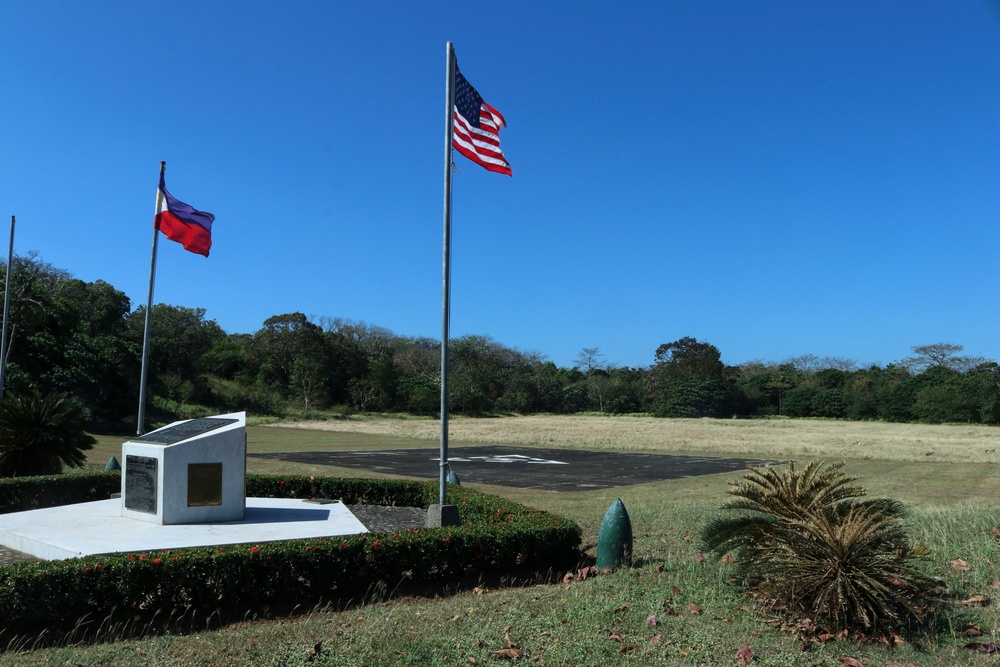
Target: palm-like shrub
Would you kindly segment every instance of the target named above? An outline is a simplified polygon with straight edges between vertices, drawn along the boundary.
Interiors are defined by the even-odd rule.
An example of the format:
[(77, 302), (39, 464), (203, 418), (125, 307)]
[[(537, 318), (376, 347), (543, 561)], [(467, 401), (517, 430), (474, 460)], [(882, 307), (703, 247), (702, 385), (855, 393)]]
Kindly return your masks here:
[(799, 470), (792, 464), (787, 469), (763, 468), (751, 471), (741, 479), (730, 482), (732, 499), (722, 509), (742, 511), (739, 515), (712, 520), (701, 532), (704, 549), (719, 556), (730, 553), (751, 588), (758, 594), (787, 606), (790, 610), (808, 614), (832, 631), (846, 630), (866, 634), (895, 632), (923, 618), (926, 602), (937, 591), (937, 583), (914, 566), (928, 552), (924, 547), (911, 545), (902, 521), (905, 511), (897, 501), (861, 498), (867, 493), (839, 470), (843, 465), (814, 462)]
[(10, 395), (0, 400), (0, 476), (27, 476), (61, 473), (63, 465), (71, 467), (82, 467), (86, 457), (83, 451), (91, 449), (96, 440), (84, 432), (85, 419), (78, 402), (65, 395), (57, 394), (42, 395), (35, 392), (24, 397)]

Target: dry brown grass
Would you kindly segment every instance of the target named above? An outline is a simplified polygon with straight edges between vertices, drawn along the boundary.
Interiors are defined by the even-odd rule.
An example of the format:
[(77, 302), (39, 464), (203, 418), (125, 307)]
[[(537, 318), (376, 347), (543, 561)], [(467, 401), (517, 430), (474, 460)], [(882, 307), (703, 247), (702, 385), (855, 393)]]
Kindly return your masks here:
[[(753, 420), (661, 419), (648, 417), (558, 416), (547, 415), (497, 418), (453, 418), (449, 420), (449, 439), (455, 442), (589, 448), (708, 455), (738, 455), (803, 459), (816, 458), (983, 463), (1000, 461), (1000, 431), (995, 427), (976, 425), (935, 425), (784, 419)], [(284, 422), (273, 427), (311, 429), (397, 438), (438, 440), (441, 426), (437, 420), (421, 419), (355, 418), (331, 421)]]

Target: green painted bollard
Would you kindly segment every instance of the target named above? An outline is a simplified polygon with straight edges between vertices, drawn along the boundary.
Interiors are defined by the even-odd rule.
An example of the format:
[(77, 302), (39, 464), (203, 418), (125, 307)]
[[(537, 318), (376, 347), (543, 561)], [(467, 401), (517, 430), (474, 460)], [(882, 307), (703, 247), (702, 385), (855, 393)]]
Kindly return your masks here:
[(462, 485), (458, 476), (454, 471), (449, 468), (448, 472), (446, 476), (446, 483), (451, 484)]
[(105, 472), (110, 472), (114, 471), (121, 470), (121, 467), (119, 462), (113, 455), (107, 463), (105, 467)]
[(632, 560), (633, 540), (631, 521), (622, 501), (618, 498), (610, 506), (601, 524), (598, 537), (596, 566), (598, 570), (615, 569), (622, 565), (630, 565)]

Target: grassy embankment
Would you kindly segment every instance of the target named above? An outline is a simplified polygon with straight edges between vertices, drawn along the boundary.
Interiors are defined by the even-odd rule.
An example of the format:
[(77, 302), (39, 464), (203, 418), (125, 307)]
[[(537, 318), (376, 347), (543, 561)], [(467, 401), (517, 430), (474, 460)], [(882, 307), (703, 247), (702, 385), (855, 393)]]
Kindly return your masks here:
[[(481, 489), (573, 518), (584, 528), (584, 544), (592, 549), (603, 513), (615, 497), (622, 497), (634, 523), (638, 568), (566, 584), (468, 591), (438, 599), (399, 599), (336, 613), (317, 612), (282, 621), (249, 622), (195, 635), (153, 638), (87, 647), (47, 649), (0, 657), (0, 664), (156, 665), (302, 665), (316, 642), (324, 643), (313, 664), (484, 664), (502, 660), (494, 651), (508, 647), (506, 636), (533, 663), (550, 665), (661, 664), (734, 664), (733, 653), (748, 642), (760, 665), (840, 665), (842, 656), (856, 656), (866, 665), (992, 664), (996, 659), (963, 648), (967, 642), (1000, 640), (1000, 617), (993, 606), (965, 607), (960, 602), (973, 594), (1000, 595), (1000, 548), (993, 542), (991, 528), (1000, 523), (1000, 489), (995, 461), (1000, 430), (973, 426), (938, 426), (784, 420), (742, 421), (583, 417), (525, 417), (500, 419), (456, 419), (451, 422), (452, 444), (494, 443), (650, 452), (846, 460), (846, 473), (859, 476), (872, 494), (900, 499), (911, 507), (914, 534), (934, 550), (929, 566), (950, 583), (954, 607), (941, 621), (941, 630), (918, 643), (892, 648), (833, 641), (803, 653), (800, 640), (732, 586), (726, 566), (702, 561), (693, 538), (725, 497), (727, 475), (683, 479), (601, 491), (567, 493), (485, 486)], [(249, 428), (250, 451), (348, 450), (435, 446), (439, 425), (437, 421), (384, 419), (334, 421)], [(249, 459), (250, 471), (357, 476), (359, 471)], [(118, 453), (123, 438), (102, 438), (88, 459), (99, 465)]]

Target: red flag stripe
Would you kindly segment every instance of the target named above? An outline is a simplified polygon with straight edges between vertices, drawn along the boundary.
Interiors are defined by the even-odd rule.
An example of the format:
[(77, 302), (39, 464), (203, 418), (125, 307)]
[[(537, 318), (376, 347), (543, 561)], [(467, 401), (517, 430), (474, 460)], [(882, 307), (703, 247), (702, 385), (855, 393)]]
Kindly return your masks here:
[[(456, 109), (454, 117), (453, 147), (464, 156), (491, 171), (508, 175), (513, 175), (510, 166), (499, 147), (499, 137), (496, 129), (498, 120), (501, 127), (505, 125), (502, 117), (498, 113), (494, 116), (484, 108), (481, 112), (480, 121), (482, 127), (478, 128), (471, 127)], [(489, 106), (484, 103), (484, 107)]]

